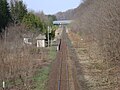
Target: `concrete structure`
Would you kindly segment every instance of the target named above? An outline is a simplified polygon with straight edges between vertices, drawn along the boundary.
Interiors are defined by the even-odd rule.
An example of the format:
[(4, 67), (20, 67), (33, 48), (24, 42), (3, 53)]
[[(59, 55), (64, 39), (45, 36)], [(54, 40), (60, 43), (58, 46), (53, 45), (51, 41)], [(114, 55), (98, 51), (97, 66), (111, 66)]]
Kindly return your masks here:
[(31, 38), (26, 38), (28, 37), (24, 38), (24, 43), (27, 44), (32, 45)]
[(53, 24), (56, 25), (66, 25), (70, 24), (73, 20), (59, 20), (57, 21), (53, 21)]
[(45, 39), (46, 39), (45, 35), (40, 34), (36, 37), (37, 43), (37, 47), (45, 47)]
[(55, 32), (55, 37), (54, 41), (55, 41), (61, 38), (61, 36), (63, 29), (62, 28), (58, 28)]
[(24, 44), (32, 45), (33, 34), (24, 34), (23, 36), (23, 40)]

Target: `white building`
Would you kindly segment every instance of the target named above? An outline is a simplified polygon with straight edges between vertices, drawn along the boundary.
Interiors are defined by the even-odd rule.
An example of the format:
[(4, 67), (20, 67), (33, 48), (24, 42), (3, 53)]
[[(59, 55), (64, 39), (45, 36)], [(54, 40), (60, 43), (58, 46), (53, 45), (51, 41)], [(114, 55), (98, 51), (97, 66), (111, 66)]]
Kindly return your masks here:
[(23, 37), (24, 44), (32, 45), (33, 34), (24, 34)]
[(46, 39), (45, 35), (40, 34), (36, 37), (37, 43), (37, 47), (45, 47), (45, 39)]
[(27, 44), (32, 45), (31, 38), (24, 38), (24, 43)]

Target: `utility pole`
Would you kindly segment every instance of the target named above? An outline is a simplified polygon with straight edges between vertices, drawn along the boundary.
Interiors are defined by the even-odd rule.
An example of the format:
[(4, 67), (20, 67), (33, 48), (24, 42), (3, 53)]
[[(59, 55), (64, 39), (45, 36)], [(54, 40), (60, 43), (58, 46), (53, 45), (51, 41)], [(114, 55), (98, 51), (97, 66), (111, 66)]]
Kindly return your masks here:
[[(50, 38), (50, 44), (52, 47), (52, 35)], [(52, 28), (50, 27), (49, 32), (51, 35), (52, 31)]]
[(49, 31), (50, 27), (48, 25), (48, 48), (49, 46)]

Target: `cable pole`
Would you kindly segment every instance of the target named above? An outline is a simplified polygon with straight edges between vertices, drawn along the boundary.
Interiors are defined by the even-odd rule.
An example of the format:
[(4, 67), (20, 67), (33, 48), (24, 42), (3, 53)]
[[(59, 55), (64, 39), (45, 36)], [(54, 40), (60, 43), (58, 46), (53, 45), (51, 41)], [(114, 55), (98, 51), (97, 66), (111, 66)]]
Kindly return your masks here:
[(50, 27), (48, 25), (48, 48), (49, 46), (49, 31)]

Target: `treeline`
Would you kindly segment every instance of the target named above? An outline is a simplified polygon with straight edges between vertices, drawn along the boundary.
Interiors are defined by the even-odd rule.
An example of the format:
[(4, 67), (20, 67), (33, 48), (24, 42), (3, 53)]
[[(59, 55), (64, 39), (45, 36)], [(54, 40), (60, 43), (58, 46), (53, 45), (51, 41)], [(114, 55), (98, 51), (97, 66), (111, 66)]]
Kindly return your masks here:
[(7, 0), (0, 0), (0, 31), (1, 33), (3, 28), (4, 30), (6, 26), (8, 26), (9, 21), (10, 23), (11, 18), (9, 6), (7, 2)]
[(10, 1), (10, 5), (7, 1), (8, 0), (0, 0), (0, 32), (2, 32), (6, 29), (4, 28), (11, 24), (15, 24), (13, 25), (22, 23), (23, 18), (26, 14), (27, 16), (27, 8), (26, 7), (23, 3), (23, 1), (19, 1), (13, 0)]
[[(71, 29), (74, 32), (78, 34), (83, 38), (83, 42), (87, 44), (89, 47), (89, 52), (91, 60), (96, 62), (101, 61), (103, 62), (100, 64), (96, 64), (96, 67), (100, 67), (101, 72), (101, 76), (97, 75), (97, 77), (101, 78), (102, 82), (102, 84), (100, 84), (96, 87), (99, 87), (99, 89), (89, 89), (92, 90), (116, 90), (120, 89), (120, 78), (120, 69), (120, 46), (119, 48), (120, 42), (120, 1), (118, 0), (84, 0), (84, 2), (76, 9), (75, 16), (75, 22), (72, 24)], [(95, 67), (94, 69), (96, 69)]]
[(37, 30), (42, 33), (45, 33), (48, 25), (52, 25), (51, 19), (52, 20), (56, 20), (56, 17), (53, 15), (44, 15), (44, 13), (43, 12), (39, 12), (39, 14), (37, 14), (33, 11), (29, 11), (27, 10), (27, 6), (24, 4), (22, 0), (10, 0), (9, 4), (7, 1), (8, 0), (0, 0), (0, 33), (3, 32), (4, 32), (6, 26), (7, 27), (13, 25), (13, 26), (16, 25), (24, 25), (26, 29), (33, 31), (36, 31)]

